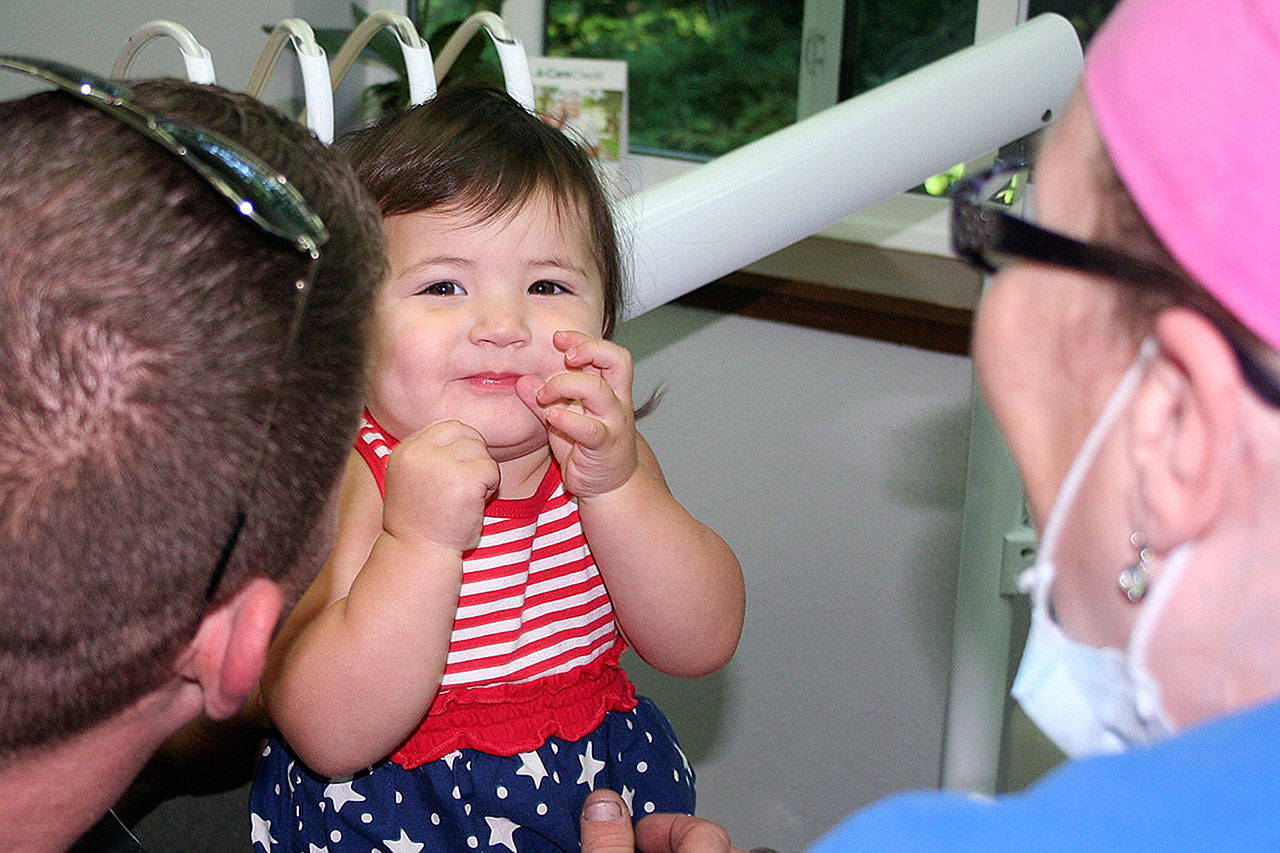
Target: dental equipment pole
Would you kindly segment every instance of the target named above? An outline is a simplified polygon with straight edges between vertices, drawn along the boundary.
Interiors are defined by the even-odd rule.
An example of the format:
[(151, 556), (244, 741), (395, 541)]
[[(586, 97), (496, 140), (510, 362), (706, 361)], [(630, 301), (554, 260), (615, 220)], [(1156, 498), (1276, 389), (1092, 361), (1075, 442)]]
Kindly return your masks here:
[(503, 74), (505, 87), (508, 94), (530, 112), (534, 112), (534, 99), (532, 77), (526, 53), (522, 45), (500, 17), (492, 12), (483, 11), (475, 13), (463, 21), (445, 44), (435, 62), (435, 77), (437, 81), (442, 81), (467, 43), (482, 27), (490, 37), (497, 52)]
[(620, 227), (633, 236), (633, 299), (624, 316), (634, 317), (824, 229), (851, 214), (907, 190), (924, 179), (1047, 125), (1066, 103), (1082, 69), (1082, 50), (1072, 25), (1059, 15), (1044, 14), (998, 37), (960, 51), (627, 198), (617, 205)]
[(259, 98), (287, 40), (291, 43), (298, 57), (303, 82), (306, 124), (326, 144), (331, 143), (334, 135), (334, 108), (328, 61), (323, 49), (317, 43), (312, 28), (300, 18), (283, 19), (273, 30), (245, 89), (246, 94)]
[(389, 28), (394, 32), (403, 55), (409, 89), (409, 103), (415, 106), (433, 98), (437, 90), (430, 49), (407, 16), (390, 11), (382, 10), (370, 14), (350, 33), (331, 63), (332, 90), (336, 91), (341, 82), (369, 41), (382, 29)]
[(132, 60), (145, 44), (158, 37), (169, 37), (177, 42), (183, 59), (188, 81), (203, 84), (214, 84), (216, 80), (211, 54), (194, 37), (187, 28), (174, 22), (163, 20), (153, 20), (140, 25), (126, 42), (116, 59), (110, 77), (124, 80)]

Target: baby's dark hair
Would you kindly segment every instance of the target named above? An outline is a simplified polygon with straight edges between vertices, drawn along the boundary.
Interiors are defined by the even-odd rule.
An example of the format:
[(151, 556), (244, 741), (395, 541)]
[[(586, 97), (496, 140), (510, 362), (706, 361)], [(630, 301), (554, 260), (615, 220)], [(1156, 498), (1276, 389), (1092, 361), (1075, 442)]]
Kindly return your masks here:
[(539, 192), (550, 192), (561, 217), (583, 215), (604, 289), (604, 338), (615, 330), (623, 298), (623, 266), (617, 233), (608, 197), (594, 164), (578, 144), (519, 105), (508, 93), (488, 82), (459, 77), (443, 85), (432, 100), (397, 113), (370, 126), (345, 135), (337, 143), (386, 216), (443, 208), (471, 212), (479, 223), (515, 209)]

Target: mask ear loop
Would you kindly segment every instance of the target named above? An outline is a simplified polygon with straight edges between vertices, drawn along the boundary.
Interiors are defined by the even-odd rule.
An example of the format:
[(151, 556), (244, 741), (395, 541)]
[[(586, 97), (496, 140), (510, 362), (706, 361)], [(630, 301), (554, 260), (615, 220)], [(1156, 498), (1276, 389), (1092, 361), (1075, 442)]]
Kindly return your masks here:
[[(1135, 359), (1117, 385), (1081, 446), (1061, 485), (1038, 545), (1041, 554), (1051, 555), (1055, 552), (1067, 517), (1074, 504), (1076, 495), (1089, 471), (1102, 443), (1109, 434), (1111, 426), (1131, 397), (1147, 366), (1158, 351), (1158, 345), (1154, 338), (1148, 337), (1143, 340)], [(1032, 594), (1034, 600), (1046, 600), (1053, 579), (1051, 572), (1037, 570), (1037, 566), (1052, 565), (1052, 560), (1038, 561), (1019, 578), (1019, 587)]]
[(1146, 669), (1147, 652), (1160, 614), (1165, 608), (1187, 567), (1190, 562), (1191, 550), (1189, 545), (1183, 544), (1172, 551), (1166, 560), (1164, 569), (1157, 582), (1150, 585), (1149, 592), (1135, 621), (1129, 644), (1127, 659), (1136, 682), (1145, 687), (1136, 691), (1135, 696), (1139, 713), (1148, 719), (1160, 719), (1162, 724), (1169, 730), (1173, 729), (1161, 706), (1158, 684)]

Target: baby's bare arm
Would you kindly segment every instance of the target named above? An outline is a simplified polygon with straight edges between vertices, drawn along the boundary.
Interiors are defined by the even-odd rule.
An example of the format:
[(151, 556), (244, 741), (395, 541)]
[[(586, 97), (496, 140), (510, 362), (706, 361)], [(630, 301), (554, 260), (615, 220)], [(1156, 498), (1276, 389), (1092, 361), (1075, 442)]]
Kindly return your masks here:
[(637, 435), (638, 464), (630, 479), (614, 490), (578, 500), (583, 529), (613, 601), (619, 624), (637, 653), (655, 668), (673, 675), (696, 676), (716, 670), (728, 662), (736, 648), (744, 617), (745, 597), (742, 573), (736, 556), (720, 536), (689, 513), (670, 492), (654, 454), (645, 441)]
[(699, 676), (725, 665), (737, 647), (745, 609), (742, 573), (735, 555), (719, 535), (693, 517), (670, 493), (654, 453), (636, 431), (632, 400), (633, 367), (630, 353), (617, 344), (574, 331), (558, 331), (553, 342), (564, 354), (566, 370), (541, 383), (529, 376), (517, 388), (527, 406), (547, 424), (550, 444), (563, 473), (566, 489), (578, 497), (583, 530), (612, 599), (619, 624), (638, 653), (654, 667), (674, 675)]
[(338, 539), (327, 564), (287, 623), (274, 647), (264, 687), (265, 702), (277, 727), (307, 764), (318, 772), (336, 776), (354, 772), (386, 756), (415, 728), (430, 706), (441, 682), (461, 581), (461, 553), (478, 541), (485, 499), (497, 485), (497, 469), (474, 429), (449, 421), (407, 438), (393, 453), (388, 467), (385, 505), (364, 462), (356, 456), (350, 461), (342, 484)]

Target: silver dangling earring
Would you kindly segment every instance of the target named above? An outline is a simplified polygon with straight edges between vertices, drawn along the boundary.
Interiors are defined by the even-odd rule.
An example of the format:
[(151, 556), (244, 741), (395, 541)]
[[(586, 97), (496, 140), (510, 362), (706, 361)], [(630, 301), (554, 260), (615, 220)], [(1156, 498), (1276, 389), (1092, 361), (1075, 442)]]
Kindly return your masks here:
[(1146, 547), (1144, 537), (1138, 531), (1130, 535), (1130, 541), (1138, 553), (1136, 561), (1122, 570), (1118, 578), (1118, 585), (1128, 600), (1135, 603), (1141, 601), (1148, 589), (1148, 568), (1154, 554)]

